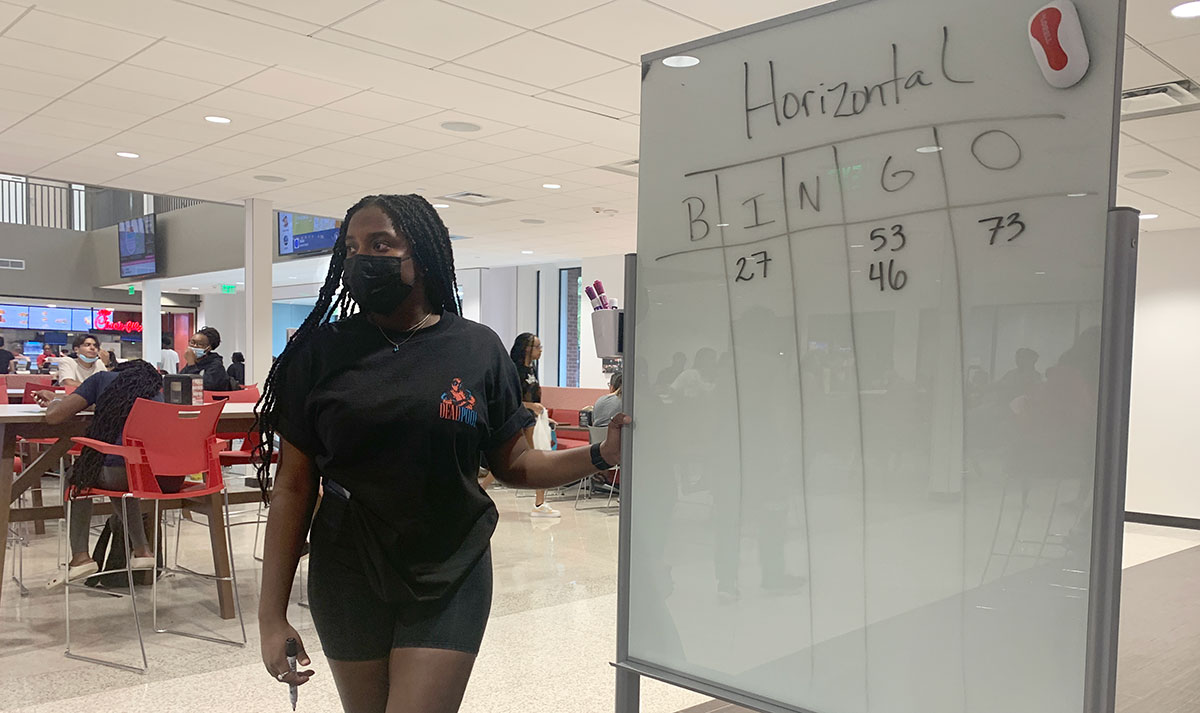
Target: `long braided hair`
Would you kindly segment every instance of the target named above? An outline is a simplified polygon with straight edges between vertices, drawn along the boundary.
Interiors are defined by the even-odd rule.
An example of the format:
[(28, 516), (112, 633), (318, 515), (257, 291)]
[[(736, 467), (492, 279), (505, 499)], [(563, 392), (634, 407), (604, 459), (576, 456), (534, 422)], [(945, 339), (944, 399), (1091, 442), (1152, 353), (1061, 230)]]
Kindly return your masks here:
[(538, 365), (536, 361), (529, 365), (525, 362), (531, 354), (536, 336), (529, 332), (518, 334), (510, 350), (510, 357), (517, 368), (518, 373), (521, 377), (522, 401), (541, 403), (541, 393), (540, 384), (533, 385), (528, 382), (527, 375), (531, 373), (535, 380), (538, 378)]
[(368, 206), (377, 206), (388, 216), (394, 229), (405, 236), (412, 246), (416, 263), (423, 272), (427, 297), (435, 312), (461, 314), (454, 261), (449, 232), (436, 210), (420, 195), (367, 195), (347, 211), (334, 246), (327, 273), (314, 308), (294, 334), (272, 366), (255, 409), (256, 419), (254, 430), (258, 431), (259, 441), (253, 450), (264, 503), (269, 501), (268, 476), (275, 445), (276, 430), (281, 419), (278, 395), (287, 388), (285, 375), (292, 358), (322, 325), (356, 314), (359, 308), (342, 282), (347, 253), (346, 240), (348, 227), (355, 213)]
[[(163, 380), (156, 367), (141, 359), (118, 364), (112, 369), (117, 375), (113, 382), (101, 393), (95, 405), (94, 414), (86, 431), (86, 437), (110, 443), (119, 443), (126, 421), (135, 401), (140, 398), (153, 399), (162, 389)], [(76, 460), (71, 472), (71, 484), (79, 490), (94, 486), (98, 480), (103, 463), (104, 455), (90, 448), (85, 448)]]

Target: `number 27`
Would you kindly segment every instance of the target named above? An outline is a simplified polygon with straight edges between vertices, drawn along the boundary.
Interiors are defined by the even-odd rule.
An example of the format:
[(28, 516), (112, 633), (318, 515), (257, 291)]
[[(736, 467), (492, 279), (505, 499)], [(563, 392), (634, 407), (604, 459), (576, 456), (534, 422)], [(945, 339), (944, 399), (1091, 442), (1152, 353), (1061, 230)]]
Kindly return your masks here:
[[(753, 268), (751, 268), (749, 274), (745, 274), (749, 263), (748, 257), (740, 257), (737, 261), (739, 270), (734, 282), (742, 282), (749, 281), (755, 278), (756, 274)], [(751, 254), (750, 258), (757, 258), (756, 263), (762, 267), (762, 276), (766, 279), (768, 272), (768, 263), (772, 261), (765, 250)]]

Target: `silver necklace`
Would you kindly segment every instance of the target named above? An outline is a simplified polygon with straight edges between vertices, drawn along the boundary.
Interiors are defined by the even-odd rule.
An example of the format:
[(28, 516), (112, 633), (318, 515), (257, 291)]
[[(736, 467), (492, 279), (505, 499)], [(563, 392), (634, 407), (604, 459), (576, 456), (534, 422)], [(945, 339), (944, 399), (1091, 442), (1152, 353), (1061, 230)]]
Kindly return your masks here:
[(382, 328), (376, 323), (372, 322), (377, 328), (386, 341), (393, 346), (393, 353), (398, 353), (401, 347), (413, 338), (418, 332), (432, 317), (433, 313), (431, 312), (414, 327), (410, 331), (409, 336), (402, 341), (398, 343), (392, 340)]

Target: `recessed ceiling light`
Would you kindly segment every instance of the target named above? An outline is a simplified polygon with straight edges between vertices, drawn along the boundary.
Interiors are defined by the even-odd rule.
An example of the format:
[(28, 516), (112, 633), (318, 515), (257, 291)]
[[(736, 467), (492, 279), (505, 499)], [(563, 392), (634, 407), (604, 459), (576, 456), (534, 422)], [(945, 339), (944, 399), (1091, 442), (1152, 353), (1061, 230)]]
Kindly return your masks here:
[(1039, 271), (1035, 272), (1035, 275), (1044, 275), (1048, 274), (1044, 271)]
[(866, 246), (863, 244), (853, 244), (848, 247), (852, 248), (862, 248)]
[(447, 121), (440, 124), (441, 128), (451, 131), (462, 132), (473, 132), (480, 131), (482, 127), (479, 125), (474, 123), (462, 121)]
[(1125, 174), (1125, 177), (1129, 179), (1149, 179), (1165, 177), (1170, 174), (1170, 170), (1160, 169), (1153, 169), (1151, 170), (1144, 170), (1136, 171)]
[(300, 278), (293, 276), (292, 276), (287, 279), (291, 280), (297, 280)]
[(132, 152), (120, 151), (121, 152), (116, 152), (116, 156), (123, 158), (132, 159), (136, 159), (140, 157), (140, 155)]
[(1088, 195), (1087, 193), (1070, 193), (1066, 195), (1068, 196), (1066, 197), (1084, 197)]
[(534, 251), (530, 250), (523, 250), (520, 252), (524, 255), (530, 255), (534, 254)]
[(284, 177), (272, 175), (255, 175), (253, 178), (260, 181), (277, 183), (281, 182), (285, 182), (287, 179)]
[(235, 284), (239, 285), (243, 285), (246, 283), (242, 282), (238, 282)]
[(223, 116), (210, 115), (204, 117), (207, 122), (218, 124), (227, 124), (231, 123), (231, 119)]
[(553, 183), (546, 183), (541, 187), (548, 189), (560, 189), (562, 185)]
[(542, 219), (528, 218), (524, 219), (521, 219), (521, 223), (537, 225), (544, 224), (546, 221)]
[(695, 66), (700, 63), (700, 59), (693, 56), (683, 55), (667, 57), (663, 59), (662, 63), (666, 66), (674, 68), (685, 68)]
[(728, 227), (731, 225), (727, 223), (719, 223), (718, 222), (717, 227)]
[(1200, 1), (1193, 1), (1191, 2), (1186, 2), (1176, 6), (1171, 10), (1171, 14), (1176, 18), (1187, 19), (1200, 17)]
[(935, 153), (943, 150), (943, 147), (935, 145), (930, 145), (916, 148), (916, 152), (924, 154)]
[(195, 287), (190, 287), (189, 290), (196, 291), (197, 291), (201, 288)]
[(49, 308), (56, 308), (56, 305), (54, 304), (47, 304), (46, 307)]
[(1155, 213), (1143, 213), (1139, 215), (1139, 220), (1151, 220), (1156, 219), (1160, 216)]
[(445, 209), (450, 207), (449, 204), (439, 203), (434, 203), (436, 204), (431, 204), (433, 208), (438, 209)]

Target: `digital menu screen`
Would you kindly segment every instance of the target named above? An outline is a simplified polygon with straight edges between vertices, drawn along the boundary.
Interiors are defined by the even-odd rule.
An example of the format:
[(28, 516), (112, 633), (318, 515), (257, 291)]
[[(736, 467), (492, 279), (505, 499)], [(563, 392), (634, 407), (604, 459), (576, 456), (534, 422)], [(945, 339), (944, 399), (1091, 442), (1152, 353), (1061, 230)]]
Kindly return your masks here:
[(279, 211), (278, 215), (279, 255), (287, 255), (320, 252), (331, 250), (336, 242), (339, 234), (341, 221), (337, 219)]
[(29, 307), (24, 305), (6, 305), (0, 304), (0, 328), (8, 328), (27, 329), (29, 318)]
[(143, 217), (120, 222), (118, 226), (120, 273), (122, 278), (151, 276), (158, 272), (156, 257), (157, 242), (156, 237), (156, 217), (152, 214)]
[(70, 330), (77, 332), (87, 332), (92, 330), (94, 317), (92, 309), (71, 308), (71, 325)]
[(34, 330), (70, 331), (72, 322), (72, 310), (65, 308), (43, 308), (33, 307), (28, 309), (28, 328)]

